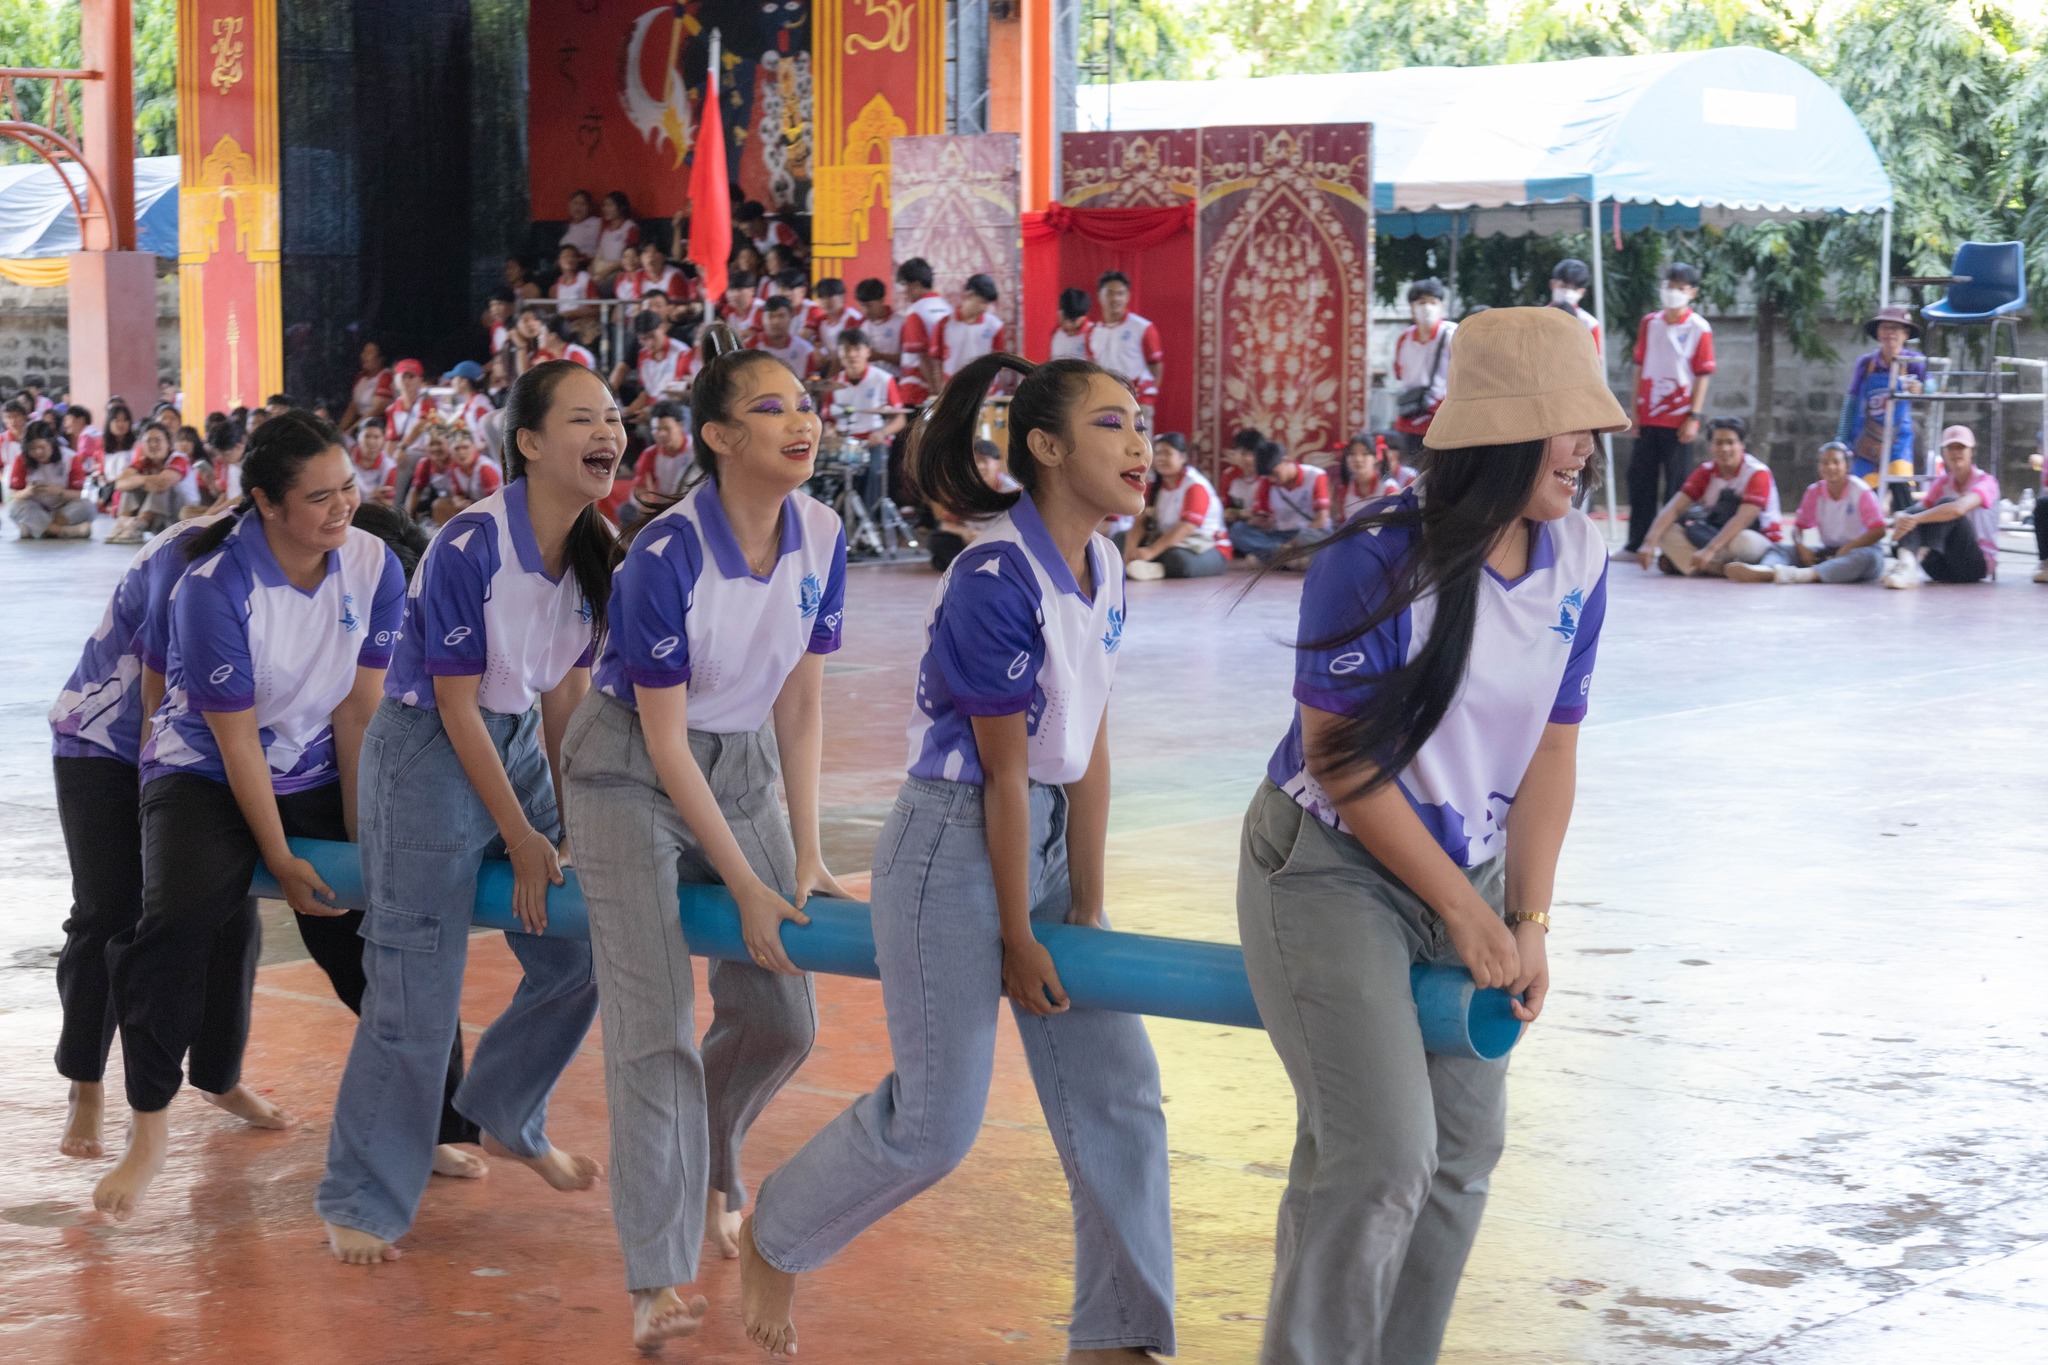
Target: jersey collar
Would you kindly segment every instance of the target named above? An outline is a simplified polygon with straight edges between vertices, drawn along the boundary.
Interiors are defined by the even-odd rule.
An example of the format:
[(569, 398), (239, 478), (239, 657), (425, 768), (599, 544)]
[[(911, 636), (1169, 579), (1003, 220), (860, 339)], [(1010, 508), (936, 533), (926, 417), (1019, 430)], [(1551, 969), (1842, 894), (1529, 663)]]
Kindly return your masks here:
[(1556, 547), (1550, 521), (1534, 523), (1529, 561), (1523, 574), (1513, 580), (1505, 579), (1490, 563), (1485, 565), (1486, 572), (1505, 589), (1512, 590), (1537, 572), (1552, 567), (1556, 562)]
[(503, 484), (506, 519), (520, 567), (525, 572), (539, 575), (551, 583), (560, 583), (560, 578), (547, 572), (532, 526), (528, 498), (528, 483), (523, 476)]
[[(266, 587), (289, 589), (311, 597), (318, 589), (308, 590), (300, 588), (290, 580), (276, 560), (261, 526), (262, 518), (252, 513), (240, 517), (234, 535), (247, 546), (245, 553), (251, 570), (256, 579)], [(326, 556), (325, 577), (332, 577), (340, 568), (340, 553), (331, 549)]]
[[(744, 553), (737, 543), (721, 501), (716, 480), (707, 480), (695, 496), (697, 520), (720, 573), (727, 579), (751, 578), (758, 582), (767, 582), (773, 575), (756, 575), (751, 571)], [(778, 560), (797, 550), (801, 543), (799, 513), (793, 494), (785, 497), (782, 508)]]
[[(1070, 568), (1050, 535), (1028, 492), (1020, 492), (1010, 511), (1012, 523), (1016, 526), (1025, 549), (1037, 561), (1060, 592), (1071, 594), (1092, 606), (1093, 598), (1081, 590)], [(1088, 549), (1091, 566), (1095, 568), (1098, 585), (1101, 577), (1100, 566), (1093, 559), (1093, 542), (1092, 537)]]

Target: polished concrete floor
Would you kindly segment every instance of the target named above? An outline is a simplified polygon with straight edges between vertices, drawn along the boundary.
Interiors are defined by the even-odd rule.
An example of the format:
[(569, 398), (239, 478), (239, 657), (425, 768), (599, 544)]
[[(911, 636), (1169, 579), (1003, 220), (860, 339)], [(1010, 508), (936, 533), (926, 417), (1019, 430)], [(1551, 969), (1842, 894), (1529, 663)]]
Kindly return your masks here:
[[(1581, 796), (1560, 879), (1551, 1009), (1515, 1054), (1509, 1147), (1449, 1334), (1445, 1362), (1926, 1364), (2048, 1361), (2048, 1009), (2039, 812), (2048, 805), (2048, 595), (2016, 552), (1997, 586), (1961, 589), (1769, 588), (1670, 580), (1619, 568), (1581, 756)], [(179, 1151), (142, 1216), (117, 1229), (84, 1220), (99, 1167), (58, 1156), (63, 1091), (48, 1062), (57, 1023), (50, 966), (68, 896), (41, 718), (127, 556), (116, 548), (0, 544), (0, 1187), (0, 1360), (628, 1360), (618, 1254), (603, 1195), (559, 1196), (502, 1162), (483, 1183), (436, 1182), (404, 1262), (362, 1271), (328, 1261), (309, 1202), (351, 1021), (284, 931), (262, 976), (248, 1075), (305, 1120), (290, 1134), (247, 1133), (184, 1095), (173, 1111)], [(1239, 579), (1135, 586), (1113, 720), (1112, 916), (1126, 928), (1230, 941), (1237, 819), (1286, 716), (1293, 581), (1264, 582), (1235, 606)], [(984, 1138), (958, 1175), (881, 1224), (805, 1289), (803, 1359), (827, 1362), (1055, 1362), (1061, 1351), (1070, 1246), (1065, 1190), (1012, 1034), (1006, 1031)], [(1182, 1360), (1230, 1365), (1255, 1359), (1293, 1100), (1262, 1033), (1155, 1020), (1173, 1140)], [(827, 847), (839, 868), (861, 867), (902, 769), (907, 701), (929, 573), (891, 568), (853, 574), (846, 647), (828, 676)], [(758, 1177), (888, 1067), (876, 988), (828, 981), (819, 1051), (757, 1128), (749, 1159)], [(564, 1146), (603, 1150), (600, 1037), (558, 1091), (554, 1127)], [(712, 1260), (703, 1275), (714, 1324), (670, 1358), (722, 1362), (757, 1358), (732, 1326), (732, 1267)], [(485, 1025), (513, 982), (502, 941), (477, 937), (463, 1019)]]

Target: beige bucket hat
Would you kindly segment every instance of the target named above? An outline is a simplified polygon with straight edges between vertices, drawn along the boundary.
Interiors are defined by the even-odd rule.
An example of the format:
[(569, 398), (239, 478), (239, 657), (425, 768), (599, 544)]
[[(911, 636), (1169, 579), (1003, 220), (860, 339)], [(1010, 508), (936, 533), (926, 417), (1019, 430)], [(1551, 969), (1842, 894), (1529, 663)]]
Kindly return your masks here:
[(1514, 307), (1489, 309), (1460, 324), (1453, 336), (1448, 359), (1447, 395), (1424, 434), (1424, 445), (1438, 450), (1523, 442), (1574, 431), (1615, 432), (1627, 430), (1630, 420), (1606, 385), (1589, 330), (1574, 316), (1554, 307)]

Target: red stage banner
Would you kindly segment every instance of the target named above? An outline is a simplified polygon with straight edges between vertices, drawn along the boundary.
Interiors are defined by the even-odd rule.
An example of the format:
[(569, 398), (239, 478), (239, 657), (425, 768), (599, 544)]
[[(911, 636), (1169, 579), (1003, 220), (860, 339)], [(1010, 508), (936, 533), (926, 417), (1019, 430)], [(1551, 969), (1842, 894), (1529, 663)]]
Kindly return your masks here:
[(893, 249), (897, 262), (920, 256), (933, 267), (937, 291), (955, 299), (968, 277), (979, 272), (993, 277), (1000, 297), (993, 310), (1016, 334), (1021, 275), (1019, 235), (1020, 137), (1012, 132), (975, 135), (944, 135), (897, 139), (892, 150), (891, 199)]
[(718, 30), (723, 47), (719, 86), (729, 168), (744, 194), (776, 210), (809, 211), (813, 178), (812, 79), (809, 5), (800, 0), (537, 0), (528, 11), (529, 188), (533, 215), (542, 221), (563, 218), (571, 191), (624, 191), (641, 217), (664, 216), (689, 207), (688, 161), (695, 143), (712, 29)]
[[(280, 272), (280, 191), (276, 66), (277, 40), (275, 0), (178, 0), (178, 92), (181, 177), (179, 209), (182, 385), (193, 426), (208, 412), (258, 405), (283, 386)], [(129, 401), (147, 407), (154, 395), (128, 394)]]
[(894, 138), (942, 133), (945, 126), (946, 6), (939, 0), (813, 0), (817, 162), (812, 248), (815, 274), (855, 281), (870, 277), (892, 279), (891, 158)]

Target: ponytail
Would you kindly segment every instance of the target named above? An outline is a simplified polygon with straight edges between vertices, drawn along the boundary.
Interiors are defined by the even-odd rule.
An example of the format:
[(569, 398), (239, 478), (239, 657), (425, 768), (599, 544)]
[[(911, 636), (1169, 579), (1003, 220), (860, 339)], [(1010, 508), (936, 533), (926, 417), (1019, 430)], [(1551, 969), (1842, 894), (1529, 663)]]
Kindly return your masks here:
[[(595, 504), (586, 505), (571, 524), (566, 541), (566, 558), (588, 611), (593, 633), (593, 650), (601, 646), (606, 632), (612, 572), (620, 552), (619, 540)], [(521, 430), (541, 431), (560, 383), (571, 374), (590, 372), (577, 362), (561, 359), (542, 362), (526, 370), (513, 384), (503, 411), (503, 447), (507, 480), (524, 478), (527, 460), (517, 438)]]
[(264, 422), (248, 439), (242, 467), (243, 496), (232, 513), (191, 537), (183, 546), (188, 562), (195, 562), (219, 547), (256, 506), (255, 493), (259, 488), (270, 502), (280, 505), (297, 482), (306, 463), (342, 445), (338, 430), (324, 418), (302, 409), (291, 409)]
[(962, 518), (995, 516), (1012, 508), (1020, 494), (1000, 492), (982, 480), (972, 455), (989, 385), (1005, 370), (1023, 376), (1010, 405), (1007, 461), (1010, 474), (1028, 494), (1037, 489), (1039, 469), (1027, 438), (1035, 430), (1069, 441), (1073, 407), (1085, 399), (1088, 381), (1097, 374), (1126, 382), (1089, 360), (1061, 359), (1036, 365), (1012, 353), (993, 352), (967, 363), (946, 385), (937, 403), (918, 418), (909, 438), (906, 475), (917, 495)]

